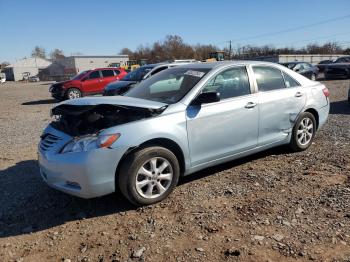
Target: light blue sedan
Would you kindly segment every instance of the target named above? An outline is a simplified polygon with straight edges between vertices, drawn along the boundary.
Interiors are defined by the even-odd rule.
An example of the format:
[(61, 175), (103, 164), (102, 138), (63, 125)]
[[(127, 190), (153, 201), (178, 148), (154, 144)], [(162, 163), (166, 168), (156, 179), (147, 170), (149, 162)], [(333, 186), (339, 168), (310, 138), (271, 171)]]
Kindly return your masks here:
[(286, 144), (294, 151), (303, 151), (311, 145), (317, 130), (326, 122), (329, 111), (329, 91), (323, 84), (308, 79), (278, 64), (242, 61), (189, 64), (165, 70), (141, 83), (123, 96), (82, 98), (63, 102), (52, 109), (53, 120), (43, 132), (38, 149), (41, 176), (48, 185), (66, 193), (85, 198), (92, 198), (119, 191), (131, 202), (137, 205), (146, 205), (155, 203), (167, 197), (178, 183), (179, 178), (208, 167), (252, 154), (273, 147)]

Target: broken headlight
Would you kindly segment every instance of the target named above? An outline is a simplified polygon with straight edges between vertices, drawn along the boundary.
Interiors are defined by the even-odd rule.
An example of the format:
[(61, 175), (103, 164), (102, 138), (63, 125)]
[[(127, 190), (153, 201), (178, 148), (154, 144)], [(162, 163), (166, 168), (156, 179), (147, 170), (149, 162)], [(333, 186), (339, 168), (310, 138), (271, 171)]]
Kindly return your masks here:
[(120, 134), (112, 134), (110, 135), (91, 135), (78, 138), (76, 138), (64, 146), (62, 150), (61, 151), (62, 155), (63, 153), (76, 152), (85, 152), (94, 149), (103, 148), (107, 148), (111, 146), (120, 136)]

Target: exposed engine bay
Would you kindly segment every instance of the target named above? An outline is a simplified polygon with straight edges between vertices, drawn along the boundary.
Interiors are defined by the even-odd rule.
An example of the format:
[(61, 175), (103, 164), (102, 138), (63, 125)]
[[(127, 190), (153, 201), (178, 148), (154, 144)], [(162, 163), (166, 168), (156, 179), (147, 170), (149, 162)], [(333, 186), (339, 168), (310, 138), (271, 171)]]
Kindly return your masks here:
[(165, 110), (166, 106), (158, 109), (154, 109), (137, 107), (107, 104), (89, 105), (75, 105), (63, 104), (65, 105), (60, 105), (52, 109), (52, 114), (55, 120), (50, 123), (52, 127), (72, 136), (79, 136), (96, 133), (104, 129), (130, 122), (148, 118), (156, 116), (160, 114)]

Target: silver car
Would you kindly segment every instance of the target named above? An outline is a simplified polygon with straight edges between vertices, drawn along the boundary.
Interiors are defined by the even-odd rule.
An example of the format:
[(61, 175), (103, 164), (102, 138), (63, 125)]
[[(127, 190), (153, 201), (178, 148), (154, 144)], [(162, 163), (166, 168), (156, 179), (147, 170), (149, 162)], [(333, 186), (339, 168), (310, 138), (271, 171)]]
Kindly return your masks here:
[(227, 62), (189, 64), (167, 69), (142, 82), (123, 96), (107, 97), (91, 97), (62, 102), (52, 109), (53, 121), (43, 132), (39, 146), (39, 161), (41, 176), (48, 185), (66, 193), (85, 198), (92, 198), (119, 191), (131, 202), (137, 205), (147, 205), (160, 201), (169, 195), (178, 182), (179, 178), (208, 167), (252, 154), (273, 147), (286, 144), (294, 151), (303, 151), (311, 145), (317, 130), (326, 122), (329, 111), (328, 89), (322, 84), (308, 79), (283, 66), (265, 62), (231, 61)]

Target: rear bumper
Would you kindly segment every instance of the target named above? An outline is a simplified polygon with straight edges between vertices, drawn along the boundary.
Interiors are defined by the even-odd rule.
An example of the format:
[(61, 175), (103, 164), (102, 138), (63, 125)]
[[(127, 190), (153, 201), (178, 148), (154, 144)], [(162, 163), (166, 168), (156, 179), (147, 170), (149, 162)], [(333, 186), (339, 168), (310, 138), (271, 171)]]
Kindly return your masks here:
[(318, 110), (319, 118), (319, 122), (318, 129), (320, 129), (326, 122), (328, 118), (330, 107), (329, 99), (327, 97), (328, 102), (329, 103), (325, 106), (319, 109)]

